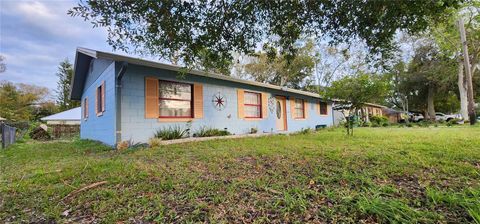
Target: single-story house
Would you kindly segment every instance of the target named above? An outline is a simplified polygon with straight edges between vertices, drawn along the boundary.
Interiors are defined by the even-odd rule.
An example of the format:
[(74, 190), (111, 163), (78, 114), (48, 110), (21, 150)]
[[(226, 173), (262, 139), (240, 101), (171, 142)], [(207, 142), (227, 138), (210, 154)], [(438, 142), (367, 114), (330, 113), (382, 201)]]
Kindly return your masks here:
[(233, 134), (245, 134), (254, 129), (261, 133), (279, 133), (299, 131), (306, 128), (330, 127), (333, 123), (332, 103), (323, 99), (317, 94), (278, 86), (195, 70), (185, 71), (183, 67), (83, 48), (77, 48), (72, 82), (71, 99), (80, 100), (82, 105), (81, 138), (97, 140), (109, 145), (114, 145), (122, 141), (147, 142), (158, 129), (173, 127), (190, 128), (190, 136), (197, 130), (203, 127), (225, 130)]
[(55, 114), (45, 117), (41, 118), (41, 120), (46, 122), (49, 125), (56, 125), (60, 124), (67, 125), (80, 125), (81, 121), (81, 107), (77, 107), (72, 109)]

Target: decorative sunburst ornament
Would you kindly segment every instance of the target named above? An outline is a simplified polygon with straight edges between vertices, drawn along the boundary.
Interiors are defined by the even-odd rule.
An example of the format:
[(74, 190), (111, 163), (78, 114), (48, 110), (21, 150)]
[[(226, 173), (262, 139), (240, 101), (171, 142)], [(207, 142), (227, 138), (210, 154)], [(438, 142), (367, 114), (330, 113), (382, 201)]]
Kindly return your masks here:
[(214, 94), (212, 98), (212, 103), (213, 105), (216, 110), (221, 111), (226, 108), (227, 102), (226, 97), (219, 92), (215, 94)]
[(274, 113), (276, 109), (276, 106), (275, 101), (276, 101), (275, 97), (271, 96), (273, 97), (269, 97), (268, 101), (268, 105), (270, 112), (270, 113)]

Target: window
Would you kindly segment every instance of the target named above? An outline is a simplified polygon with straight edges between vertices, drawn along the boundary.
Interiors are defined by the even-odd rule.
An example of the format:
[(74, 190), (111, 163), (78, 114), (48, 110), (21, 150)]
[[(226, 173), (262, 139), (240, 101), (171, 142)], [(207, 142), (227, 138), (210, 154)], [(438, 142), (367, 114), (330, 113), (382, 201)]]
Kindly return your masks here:
[(102, 86), (99, 86), (97, 89), (97, 113), (103, 112), (102, 111)]
[(320, 111), (320, 115), (328, 115), (328, 107), (326, 102), (319, 102)]
[(244, 109), (245, 117), (248, 118), (261, 118), (262, 116), (262, 109), (261, 94), (259, 93), (249, 92), (245, 91), (244, 96)]
[(84, 100), (83, 105), (83, 118), (86, 119), (88, 118), (88, 99), (87, 96)]
[(295, 118), (305, 118), (305, 114), (304, 101), (303, 99), (295, 99), (295, 108), (294, 106), (295, 112)]
[(101, 85), (97, 87), (96, 92), (96, 104), (95, 102), (96, 112), (97, 116), (98, 116), (102, 115), (105, 110), (105, 84), (103, 81)]
[(163, 81), (159, 81), (159, 118), (192, 118), (192, 85), (188, 84), (173, 82)]

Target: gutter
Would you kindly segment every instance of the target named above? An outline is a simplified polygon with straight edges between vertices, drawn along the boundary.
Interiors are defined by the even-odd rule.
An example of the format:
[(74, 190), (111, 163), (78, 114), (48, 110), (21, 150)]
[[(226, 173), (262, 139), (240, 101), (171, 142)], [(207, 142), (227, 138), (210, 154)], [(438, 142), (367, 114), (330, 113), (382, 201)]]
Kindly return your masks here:
[(115, 142), (117, 143), (121, 141), (121, 99), (122, 93), (121, 95), (122, 84), (121, 82), (124, 75), (128, 67), (128, 63), (126, 62), (122, 62), (121, 67), (115, 79), (116, 89), (115, 93), (116, 97), (115, 96), (116, 101), (115, 105), (116, 109), (116, 127), (115, 138), (116, 138)]

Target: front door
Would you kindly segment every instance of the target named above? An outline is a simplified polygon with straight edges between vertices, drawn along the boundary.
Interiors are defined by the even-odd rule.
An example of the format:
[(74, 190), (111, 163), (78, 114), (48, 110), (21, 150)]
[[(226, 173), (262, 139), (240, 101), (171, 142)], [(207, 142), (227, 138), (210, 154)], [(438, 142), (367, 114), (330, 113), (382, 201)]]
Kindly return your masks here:
[(287, 129), (286, 104), (286, 98), (284, 97), (278, 96), (276, 97), (275, 106), (276, 126), (277, 130), (282, 131), (286, 131)]

